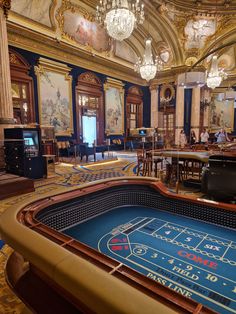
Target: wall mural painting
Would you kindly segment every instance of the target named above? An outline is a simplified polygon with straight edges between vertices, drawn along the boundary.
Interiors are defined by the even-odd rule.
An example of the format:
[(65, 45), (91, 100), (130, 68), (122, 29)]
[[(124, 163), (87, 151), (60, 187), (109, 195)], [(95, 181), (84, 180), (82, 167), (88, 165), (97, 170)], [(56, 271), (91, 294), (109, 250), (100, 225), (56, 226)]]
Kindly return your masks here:
[(108, 78), (106, 83), (104, 84), (105, 96), (105, 131), (107, 135), (117, 134), (118, 135), (122, 135), (124, 132), (124, 94), (123, 83), (120, 81), (114, 79)]
[(186, 40), (185, 45), (185, 49), (192, 49), (196, 48), (199, 49), (203, 48), (208, 37), (214, 34), (216, 29), (216, 26), (215, 19), (192, 19), (187, 22), (187, 23), (185, 27), (184, 32)]
[(37, 75), (38, 83), (39, 107), (39, 112), (40, 124), (46, 126), (54, 126), (56, 136), (70, 136), (73, 131), (72, 101), (72, 79), (68, 74), (70, 70), (66, 65), (43, 58), (39, 58), (39, 65), (35, 67), (35, 71)]
[(52, 21), (52, 15), (51, 13), (54, 9), (57, 3), (57, 0), (20, 0), (22, 1), (16, 0), (12, 0), (11, 9), (14, 12), (36, 22), (47, 26), (51, 28), (53, 24)]
[(212, 132), (216, 131), (222, 128), (226, 129), (229, 133), (230, 132), (234, 129), (234, 101), (232, 100), (218, 100), (216, 97), (212, 102), (210, 107), (210, 111), (209, 120), (210, 118), (209, 125)]
[(68, 7), (62, 10), (61, 16), (63, 16), (63, 21), (58, 23), (61, 24), (62, 30), (64, 36), (75, 41), (80, 44), (85, 46), (89, 46), (98, 51), (105, 51), (109, 50), (109, 38), (104, 28), (103, 28), (93, 21), (93, 18), (86, 14), (89, 17), (87, 18), (79, 12), (79, 8), (71, 5), (68, 10)]

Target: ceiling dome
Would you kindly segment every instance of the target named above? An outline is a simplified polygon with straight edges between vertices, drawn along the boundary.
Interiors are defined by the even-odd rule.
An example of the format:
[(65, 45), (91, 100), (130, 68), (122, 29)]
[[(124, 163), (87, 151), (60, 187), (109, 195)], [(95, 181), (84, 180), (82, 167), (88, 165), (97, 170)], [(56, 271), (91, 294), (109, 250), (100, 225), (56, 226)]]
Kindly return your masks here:
[(215, 14), (216, 12), (219, 14), (236, 14), (236, 0), (187, 0), (189, 1), (183, 0), (152, 0), (153, 4), (160, 5), (168, 5), (175, 6), (178, 10), (182, 11), (186, 11), (193, 10), (196, 12), (208, 14)]

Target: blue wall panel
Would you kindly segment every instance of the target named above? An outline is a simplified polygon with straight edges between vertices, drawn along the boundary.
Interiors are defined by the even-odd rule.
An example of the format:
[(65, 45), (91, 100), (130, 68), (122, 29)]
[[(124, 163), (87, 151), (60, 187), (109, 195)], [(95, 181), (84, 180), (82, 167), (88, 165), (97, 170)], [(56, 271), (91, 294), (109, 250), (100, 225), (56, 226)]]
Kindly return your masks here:
[[(35, 53), (18, 48), (14, 47), (10, 47), (19, 53), (24, 57), (31, 67), (30, 70), (29, 75), (33, 78), (34, 86), (35, 113), (36, 120), (39, 124), (38, 101), (37, 78), (34, 72), (34, 66), (37, 66), (38, 61), (40, 57), (43, 57), (65, 64), (72, 69), (70, 73), (72, 77), (72, 95), (73, 111), (74, 133), (72, 138), (76, 138), (77, 133), (76, 124), (76, 91), (75, 93), (77, 82), (78, 76), (82, 73), (88, 71), (87, 69), (77, 66), (63, 62)], [(148, 127), (150, 126), (150, 116), (151, 98), (149, 88), (148, 86), (138, 86), (142, 89), (143, 95), (143, 126)], [(121, 81), (124, 83), (125, 93), (125, 105), (126, 103), (126, 98), (127, 92), (130, 87), (136, 85), (129, 82)], [(102, 83), (105, 83), (107, 76), (97, 72), (93, 72), (98, 76)], [(125, 116), (124, 118), (124, 124), (126, 121)], [(65, 139), (63, 136), (61, 139)]]
[(184, 131), (187, 137), (188, 137), (190, 133), (191, 123), (191, 115), (192, 97), (192, 89), (185, 89), (184, 92)]

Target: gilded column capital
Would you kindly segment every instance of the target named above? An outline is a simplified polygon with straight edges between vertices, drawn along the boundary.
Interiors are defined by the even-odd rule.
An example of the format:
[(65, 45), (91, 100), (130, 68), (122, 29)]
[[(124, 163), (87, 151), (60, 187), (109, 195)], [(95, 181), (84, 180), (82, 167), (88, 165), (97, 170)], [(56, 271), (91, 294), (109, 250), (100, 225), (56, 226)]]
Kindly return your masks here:
[(3, 11), (6, 18), (8, 17), (8, 11), (10, 10), (11, 6), (11, 0), (0, 0), (0, 7)]
[(159, 84), (158, 83), (156, 79), (152, 80), (152, 81), (149, 87), (150, 92), (154, 90), (157, 90)]

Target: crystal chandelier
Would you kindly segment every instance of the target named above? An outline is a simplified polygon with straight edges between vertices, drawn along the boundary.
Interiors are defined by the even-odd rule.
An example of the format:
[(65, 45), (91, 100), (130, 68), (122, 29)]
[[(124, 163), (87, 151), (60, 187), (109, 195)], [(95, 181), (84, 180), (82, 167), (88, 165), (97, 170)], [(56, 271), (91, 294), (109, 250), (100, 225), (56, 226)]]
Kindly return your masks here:
[(223, 69), (219, 69), (218, 66), (217, 60), (217, 56), (213, 56), (212, 61), (211, 67), (209, 72), (207, 76), (207, 81), (206, 79), (207, 85), (208, 87), (213, 89), (220, 86), (221, 83), (223, 79), (225, 79), (227, 75), (226, 74)]
[(130, 3), (130, 0), (100, 0), (100, 2), (96, 9), (96, 21), (100, 24), (105, 26), (109, 35), (110, 36), (115, 39), (121, 41), (127, 38), (131, 35), (136, 24), (142, 24), (144, 21), (144, 4), (140, 5), (139, 0), (134, 3)]
[(134, 70), (137, 72), (139, 72), (142, 78), (148, 81), (154, 78), (156, 74), (156, 72), (162, 69), (163, 67), (163, 63), (159, 57), (158, 59), (157, 55), (154, 63), (151, 49), (151, 45), (152, 39), (147, 39), (146, 41), (145, 52), (143, 57), (143, 61), (141, 61), (141, 57), (134, 66)]

